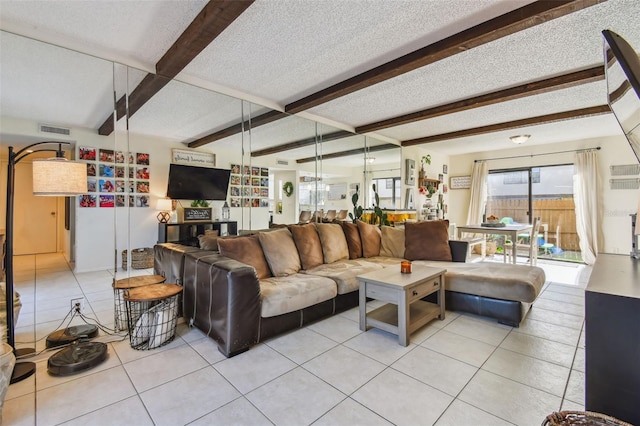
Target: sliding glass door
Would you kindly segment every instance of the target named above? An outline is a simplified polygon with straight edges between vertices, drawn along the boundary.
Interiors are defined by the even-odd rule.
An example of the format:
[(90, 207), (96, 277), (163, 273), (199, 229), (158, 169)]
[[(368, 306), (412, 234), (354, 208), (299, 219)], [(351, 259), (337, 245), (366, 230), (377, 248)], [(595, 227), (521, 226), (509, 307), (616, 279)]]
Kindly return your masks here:
[(573, 197), (573, 164), (490, 171), (488, 183), (488, 196), (486, 210), (486, 216), (494, 215), (507, 222), (524, 223), (532, 223), (534, 217), (541, 217), (541, 226), (538, 237), (540, 249), (537, 257), (582, 262), (575, 224), (575, 209)]

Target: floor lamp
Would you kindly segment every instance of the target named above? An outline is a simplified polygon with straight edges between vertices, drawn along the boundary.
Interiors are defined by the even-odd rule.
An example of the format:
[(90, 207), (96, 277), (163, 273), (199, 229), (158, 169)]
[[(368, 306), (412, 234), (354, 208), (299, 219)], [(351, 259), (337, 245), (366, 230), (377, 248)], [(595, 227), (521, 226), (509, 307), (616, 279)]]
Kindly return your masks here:
[[(15, 350), (14, 299), (13, 262), (13, 219), (15, 168), (16, 164), (29, 155), (35, 152), (55, 152), (57, 157), (48, 159), (37, 159), (33, 161), (33, 194), (39, 196), (76, 196), (87, 192), (86, 164), (65, 160), (62, 145), (69, 145), (69, 142), (44, 141), (32, 144), (16, 152), (9, 145), (8, 152), (8, 170), (6, 208), (5, 254), (6, 296), (7, 340), (9, 345), (13, 348), (17, 358), (33, 352), (33, 348)], [(10, 383), (18, 382), (32, 375), (35, 371), (35, 364), (31, 362), (16, 362)], [(34, 147), (47, 144), (58, 144), (58, 149), (31, 149)]]

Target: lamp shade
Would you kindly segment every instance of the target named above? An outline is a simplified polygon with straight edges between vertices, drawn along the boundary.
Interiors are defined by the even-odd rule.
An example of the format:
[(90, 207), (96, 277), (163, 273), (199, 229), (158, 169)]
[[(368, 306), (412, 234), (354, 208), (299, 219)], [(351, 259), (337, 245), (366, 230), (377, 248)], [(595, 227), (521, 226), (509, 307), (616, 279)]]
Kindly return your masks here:
[(156, 210), (163, 211), (171, 211), (172, 209), (172, 204), (171, 199), (165, 198), (161, 199), (158, 199), (156, 205)]
[(51, 158), (34, 160), (32, 165), (33, 171), (33, 194), (37, 196), (75, 196), (83, 194), (87, 192), (86, 164), (82, 163), (70, 161), (64, 158)]

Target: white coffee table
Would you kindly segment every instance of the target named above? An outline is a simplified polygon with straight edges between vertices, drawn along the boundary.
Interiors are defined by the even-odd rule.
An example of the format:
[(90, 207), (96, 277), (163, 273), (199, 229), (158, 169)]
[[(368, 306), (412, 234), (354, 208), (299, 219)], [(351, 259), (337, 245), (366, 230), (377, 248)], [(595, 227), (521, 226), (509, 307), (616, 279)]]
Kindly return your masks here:
[[(405, 346), (409, 344), (410, 334), (438, 316), (442, 321), (445, 317), (445, 276), (446, 269), (412, 264), (412, 273), (406, 274), (400, 273), (400, 265), (389, 267), (357, 276), (360, 282), (359, 297), (360, 329), (365, 332), (369, 325), (398, 335), (400, 345)], [(388, 302), (388, 303), (366, 314), (366, 304), (367, 298)], [(424, 297), (438, 291), (437, 304), (419, 300)]]

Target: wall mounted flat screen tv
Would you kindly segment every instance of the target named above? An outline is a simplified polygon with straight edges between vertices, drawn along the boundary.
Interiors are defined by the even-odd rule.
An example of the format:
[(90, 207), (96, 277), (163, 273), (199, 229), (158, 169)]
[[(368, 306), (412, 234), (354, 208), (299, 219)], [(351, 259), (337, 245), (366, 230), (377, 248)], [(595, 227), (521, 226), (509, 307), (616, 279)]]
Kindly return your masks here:
[(231, 170), (183, 165), (177, 164), (170, 164), (167, 193), (167, 197), (177, 200), (226, 200)]
[(640, 58), (633, 48), (624, 38), (609, 30), (602, 31), (604, 39), (604, 49), (605, 71), (609, 106), (621, 127), (637, 159), (640, 163)]

